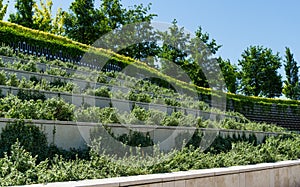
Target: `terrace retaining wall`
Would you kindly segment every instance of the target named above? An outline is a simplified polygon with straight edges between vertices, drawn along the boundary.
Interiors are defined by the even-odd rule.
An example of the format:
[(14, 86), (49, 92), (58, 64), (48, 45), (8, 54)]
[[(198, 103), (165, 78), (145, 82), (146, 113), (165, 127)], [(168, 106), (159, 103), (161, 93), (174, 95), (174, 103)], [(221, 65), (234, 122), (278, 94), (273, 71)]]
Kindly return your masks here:
[(44, 184), (30, 185), (33, 187), (39, 187), (44, 186), (48, 187), (61, 186), (70, 186), (93, 187), (119, 187), (123, 186), (132, 187), (300, 187), (300, 179), (299, 175), (300, 171), (300, 159), (295, 161), (286, 161), (275, 163), (266, 163), (254, 165), (242, 166), (238, 166), (226, 168), (209, 169), (170, 173), (146, 175), (105, 179), (91, 180), (67, 182), (51, 183), (43, 185)]
[[(30, 123), (35, 125), (39, 127), (46, 135), (48, 143), (53, 143), (59, 147), (68, 150), (72, 148), (80, 149), (85, 148), (90, 144), (90, 132), (98, 127), (104, 128), (100, 124), (81, 122), (67, 122), (59, 121), (37, 120), (25, 120), (26, 123)], [(181, 138), (191, 138), (192, 134), (195, 132), (196, 128), (192, 127), (151, 126), (141, 125), (131, 125), (115, 124), (111, 124), (107, 126), (110, 127), (115, 136), (119, 136), (125, 134), (129, 134), (129, 131), (134, 131), (141, 132), (144, 134), (148, 133), (150, 137), (155, 144), (159, 144), (161, 150), (167, 151), (173, 148), (181, 148), (183, 139)], [(219, 135), (223, 137), (230, 136), (228, 137), (238, 136), (242, 137), (243, 133), (247, 138), (250, 135), (255, 134), (258, 143), (262, 142), (266, 136), (275, 136), (279, 134), (275, 133), (266, 132), (248, 131), (234, 130), (216, 129), (198, 129), (203, 132), (203, 137), (207, 139), (204, 140), (212, 140)], [(0, 133), (2, 132), (2, 128), (6, 126), (7, 123), (15, 121), (12, 119), (0, 118)], [(107, 135), (108, 138), (112, 138), (108, 133)]]

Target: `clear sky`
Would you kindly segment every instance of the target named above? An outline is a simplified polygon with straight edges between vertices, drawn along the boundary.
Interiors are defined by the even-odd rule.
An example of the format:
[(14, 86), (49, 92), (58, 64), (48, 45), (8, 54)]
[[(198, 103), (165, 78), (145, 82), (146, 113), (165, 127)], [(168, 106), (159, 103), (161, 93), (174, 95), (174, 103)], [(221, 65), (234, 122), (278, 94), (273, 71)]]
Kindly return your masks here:
[[(159, 14), (155, 21), (171, 22), (173, 19), (177, 19), (179, 25), (184, 27), (188, 30), (194, 32), (200, 26), (214, 38), (219, 44), (223, 45), (219, 52), (222, 57), (230, 60), (235, 63), (240, 57), (242, 52), (250, 45), (262, 45), (270, 48), (275, 52), (279, 52), (283, 58), (286, 45), (290, 47), (297, 61), (300, 62), (300, 0), (253, 0), (249, 1), (233, 0), (160, 0), (123, 0), (122, 2), (125, 7), (142, 3), (145, 5), (152, 3), (151, 13)], [(74, 0), (53, 0), (54, 8), (61, 7), (66, 11), (70, 4)], [(14, 2), (15, 1), (11, 0), (9, 10), (12, 11)], [(101, 0), (95, 0), (97, 6)]]

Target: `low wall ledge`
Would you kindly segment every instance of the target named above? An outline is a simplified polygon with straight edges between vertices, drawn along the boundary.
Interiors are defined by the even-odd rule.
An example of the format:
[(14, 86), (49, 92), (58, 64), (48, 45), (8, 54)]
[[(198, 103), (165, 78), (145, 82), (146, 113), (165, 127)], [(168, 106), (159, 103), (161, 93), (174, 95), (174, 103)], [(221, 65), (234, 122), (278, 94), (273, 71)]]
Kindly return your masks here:
[(152, 184), (157, 184), (167, 182), (171, 182), (187, 180), (209, 177), (236, 174), (250, 172), (267, 170), (277, 168), (283, 168), (298, 165), (300, 166), (300, 160), (295, 160), (293, 161), (283, 161), (275, 163), (265, 163), (253, 165), (241, 166), (234, 166), (226, 168), (218, 168), (197, 170), (183, 171), (171, 173), (157, 174), (144, 175), (124, 177), (89, 180), (77, 181), (61, 182), (45, 184), (26, 185), (32, 187), (39, 187), (46, 186), (44, 187), (67, 186), (93, 187), (111, 187), (130, 186), (134, 186)]

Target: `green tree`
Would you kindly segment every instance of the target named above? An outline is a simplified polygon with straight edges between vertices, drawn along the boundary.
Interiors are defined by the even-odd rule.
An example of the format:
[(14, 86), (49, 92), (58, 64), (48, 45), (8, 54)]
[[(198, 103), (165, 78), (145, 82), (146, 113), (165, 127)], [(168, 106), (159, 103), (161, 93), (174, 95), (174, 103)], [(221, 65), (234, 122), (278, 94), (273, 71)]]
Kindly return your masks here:
[(189, 72), (189, 75), (193, 81), (194, 84), (201, 87), (212, 87), (219, 88), (224, 86), (220, 85), (221, 73), (217, 71), (218, 67), (217, 61), (212, 55), (216, 53), (221, 46), (216, 44), (216, 42), (214, 39), (210, 40), (209, 33), (203, 33), (201, 26), (195, 33), (195, 37), (191, 39), (190, 43), (187, 50), (191, 53), (188, 63), (185, 63), (185, 70)]
[(51, 30), (51, 25), (52, 17), (51, 19), (52, 4), (53, 6), (52, 0), (46, 0), (45, 4), (44, 1), (45, 0), (40, 0), (40, 9), (39, 6), (36, 2), (34, 5), (34, 9), (33, 22), (36, 28), (36, 29), (48, 32)]
[(137, 43), (118, 52), (119, 53), (133, 58), (145, 61), (150, 65), (153, 66), (152, 61), (146, 58), (150, 56), (152, 57), (158, 55), (160, 50), (157, 44), (157, 36), (151, 25), (151, 21), (157, 14), (149, 14), (151, 3), (146, 8), (141, 4), (139, 5), (134, 5), (132, 9), (127, 10), (124, 14), (124, 25), (132, 24), (133, 28), (129, 29), (129, 41), (137, 41)]
[(242, 57), (237, 64), (241, 66), (240, 76), (241, 80), (241, 91), (246, 95), (251, 96), (263, 96), (271, 98), (275, 97), (279, 97), (281, 95), (282, 87), (281, 75), (279, 75), (277, 71), (281, 66), (281, 58), (279, 57), (279, 53), (273, 54), (271, 49), (265, 48), (261, 46), (251, 46), (242, 53)]
[(9, 4), (5, 4), (4, 6), (3, 1), (4, 0), (0, 0), (0, 20), (4, 20), (3, 19), (7, 11), (8, 5)]
[(98, 15), (102, 18), (100, 24), (100, 31), (101, 39), (95, 43), (95, 46), (103, 48), (110, 49), (120, 54), (131, 57), (135, 59), (143, 60), (147, 62), (146, 58), (149, 56), (154, 56), (159, 52), (158, 47), (156, 43), (156, 36), (150, 22), (156, 15), (154, 14), (149, 14), (151, 4), (145, 7), (144, 8), (143, 4), (138, 5), (134, 5), (132, 8), (128, 9), (123, 8), (121, 3), (117, 0), (106, 0), (102, 2), (98, 11)]
[(9, 17), (8, 21), (25, 26), (26, 27), (33, 28), (34, 25), (33, 20), (33, 16), (34, 12), (33, 9), (35, 2), (34, 0), (16, 0), (15, 9), (16, 7), (17, 12), (14, 14), (10, 14)]
[[(178, 65), (183, 65), (188, 55), (187, 50), (187, 45), (190, 40), (190, 35), (185, 33), (184, 31), (184, 27), (180, 28), (177, 24), (177, 20), (173, 20), (172, 25), (169, 29), (168, 31), (162, 32), (159, 31), (158, 33), (161, 41), (163, 41), (162, 47), (162, 51), (160, 55), (161, 57), (173, 62)], [(165, 68), (167, 67), (163, 67), (163, 69)]]
[(210, 37), (208, 33), (207, 32), (203, 33), (203, 30), (201, 26), (200, 25), (195, 33), (197, 39), (198, 37), (201, 41), (202, 42), (206, 45), (205, 47), (209, 49), (212, 54), (216, 54), (216, 52), (223, 46), (217, 44), (215, 39), (211, 39), (210, 41)]
[(125, 14), (126, 10), (121, 3), (121, 0), (102, 0), (102, 2), (98, 11), (101, 16), (105, 16), (104, 17), (106, 20), (107, 25), (106, 30), (101, 31), (104, 33), (105, 33), (120, 27), (120, 26), (125, 24), (126, 23), (125, 18)]
[(212, 87), (216, 88), (220, 87), (219, 83), (219, 79), (221, 75), (217, 70), (218, 65), (216, 60), (213, 56), (221, 46), (216, 44), (216, 42), (213, 38), (211, 41), (208, 34), (203, 32), (201, 26), (195, 33), (195, 37), (191, 37), (189, 34), (185, 33), (184, 28), (180, 28), (177, 24), (175, 19), (168, 31), (162, 32), (158, 32), (158, 36), (162, 43), (161, 51), (158, 56), (163, 59), (160, 60), (162, 72), (176, 78), (187, 82), (192, 81), (195, 85), (203, 87)]
[(52, 21), (52, 29), (49, 31), (54, 34), (61, 35), (65, 34), (64, 24), (65, 18), (65, 13), (61, 8), (57, 8), (59, 9), (57, 10), (55, 18)]
[(295, 99), (295, 100), (299, 99), (299, 81), (298, 72), (299, 66), (298, 68), (297, 63), (294, 59), (293, 55), (290, 50), (290, 48), (286, 47), (286, 49), (285, 54), (286, 52), (284, 64), (286, 75), (286, 79), (284, 82), (283, 92), (286, 97), (291, 99)]
[(173, 20), (172, 24), (167, 31), (162, 32), (160, 31), (156, 32), (158, 33), (159, 40), (162, 41), (161, 51), (159, 55), (157, 55), (161, 58), (160, 60), (161, 66), (161, 70), (163, 73), (178, 79), (182, 80), (186, 80), (184, 74), (185, 74), (182, 69), (182, 66), (186, 63), (188, 55), (188, 44), (190, 40), (190, 35), (185, 33), (184, 31), (184, 27), (180, 28), (177, 24), (177, 20)]
[[(118, 0), (102, 0), (99, 9), (94, 8), (94, 0), (75, 0), (70, 7), (70, 12), (66, 14), (64, 25), (67, 36), (75, 40), (83, 43), (92, 44), (104, 34), (117, 28), (118, 28), (125, 23), (125, 15), (126, 9), (123, 8), (121, 2)], [(99, 47), (105, 47), (104, 45)], [(110, 42), (114, 43), (113, 41)]]
[[(70, 12), (66, 14), (66, 18), (64, 24), (65, 31), (67, 36), (82, 43), (92, 44), (96, 47), (106, 48), (127, 56), (144, 61), (149, 56), (155, 56), (158, 52), (158, 48), (155, 41), (155, 35), (149, 22), (157, 15), (153, 14), (149, 14), (151, 4), (145, 7), (142, 4), (136, 5), (129, 9), (124, 8), (120, 0), (102, 0), (99, 8), (97, 10), (94, 6), (94, 0), (75, 0), (70, 7)], [(128, 47), (127, 44), (134, 44)], [(133, 23), (138, 23), (140, 24), (133, 25)], [(131, 43), (134, 41), (139, 43)]]
[(56, 14), (54, 18), (53, 19), (52, 12), (52, 8), (53, 4), (52, 0), (46, 0), (46, 2), (43, 1), (45, 0), (40, 0), (40, 4), (39, 6), (36, 2), (34, 5), (34, 13), (33, 18), (34, 28), (42, 31), (49, 32), (54, 34), (61, 35), (64, 33), (63, 25), (64, 19), (64, 13), (63, 13), (61, 8), (58, 9)]
[(99, 38), (99, 30), (98, 25), (99, 27), (98, 21), (101, 20), (98, 16), (97, 12), (94, 7), (94, 0), (76, 0), (71, 4), (70, 8), (70, 12), (66, 14), (64, 25), (65, 31), (67, 36), (70, 38), (83, 43), (92, 44), (95, 40)]
[(218, 60), (218, 62), (220, 66), (222, 73), (223, 78), (226, 85), (226, 90), (232, 93), (236, 93), (238, 88), (238, 70), (237, 66), (231, 64), (230, 61), (231, 60), (224, 60), (220, 57)]
[[(202, 67), (205, 67), (205, 65), (208, 59), (207, 60), (207, 55), (210, 51), (204, 51), (202, 50), (206, 47), (199, 36), (194, 38), (192, 38), (188, 48), (191, 54), (191, 55), (188, 61), (184, 64), (184, 68), (188, 73), (194, 84), (201, 87), (209, 87), (209, 84)], [(205, 52), (203, 53), (200, 52)]]

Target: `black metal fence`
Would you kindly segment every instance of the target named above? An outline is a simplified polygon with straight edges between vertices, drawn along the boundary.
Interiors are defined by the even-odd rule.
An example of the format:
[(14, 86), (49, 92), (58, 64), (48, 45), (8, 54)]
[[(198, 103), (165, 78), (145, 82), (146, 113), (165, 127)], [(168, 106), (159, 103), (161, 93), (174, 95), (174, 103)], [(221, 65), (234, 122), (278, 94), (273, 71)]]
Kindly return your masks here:
[(88, 62), (83, 62), (82, 60), (83, 56), (81, 55), (76, 56), (78, 57), (74, 57), (68, 54), (63, 53), (61, 50), (55, 53), (54, 53), (48, 48), (44, 48), (37, 46), (33, 46), (24, 42), (20, 42), (16, 43), (11, 43), (9, 46), (13, 49), (16, 54), (21, 53), (29, 55), (33, 55), (38, 57), (42, 57), (41, 56), (46, 58), (46, 60), (60, 60), (66, 62), (68, 62), (81, 66), (89, 67), (90, 68), (104, 71), (108, 72), (113, 71), (121, 71), (122, 69), (118, 65), (110, 63), (106, 63), (105, 65), (101, 65), (96, 59)]

